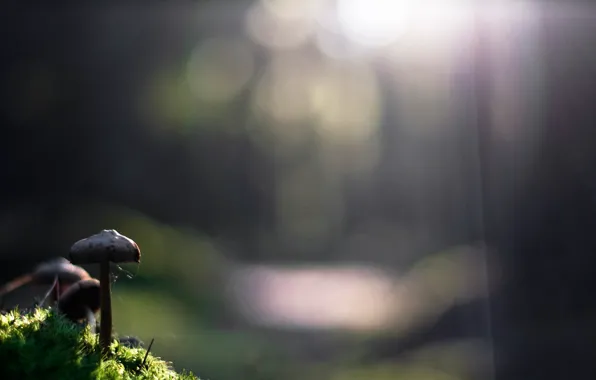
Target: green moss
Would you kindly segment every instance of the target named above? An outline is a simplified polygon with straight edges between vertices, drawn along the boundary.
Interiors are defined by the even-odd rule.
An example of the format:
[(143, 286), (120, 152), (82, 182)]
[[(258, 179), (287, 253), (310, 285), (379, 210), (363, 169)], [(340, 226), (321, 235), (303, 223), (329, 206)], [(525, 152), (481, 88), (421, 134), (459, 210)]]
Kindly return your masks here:
[(142, 365), (146, 350), (142, 348), (129, 348), (114, 341), (109, 354), (104, 360), (100, 360), (100, 349), (96, 335), (91, 333), (90, 329), (73, 324), (58, 314), (48, 309), (37, 309), (29, 313), (13, 311), (0, 315), (0, 379), (55, 379), (84, 380), (101, 379), (164, 379), (199, 380), (192, 373), (180, 374), (173, 371), (166, 362), (149, 354), (144, 365)]

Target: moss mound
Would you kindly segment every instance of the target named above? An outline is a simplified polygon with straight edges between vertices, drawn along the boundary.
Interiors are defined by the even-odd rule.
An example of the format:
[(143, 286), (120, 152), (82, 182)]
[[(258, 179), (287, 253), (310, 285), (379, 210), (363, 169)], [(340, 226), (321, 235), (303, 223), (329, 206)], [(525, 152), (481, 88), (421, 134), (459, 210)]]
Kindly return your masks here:
[(72, 380), (113, 379), (164, 379), (199, 380), (191, 373), (178, 374), (164, 361), (149, 354), (144, 364), (146, 350), (142, 348), (130, 348), (113, 341), (108, 357), (100, 361), (100, 349), (96, 335), (91, 333), (89, 328), (75, 325), (50, 309), (36, 309), (30, 312), (13, 311), (0, 315), (0, 379)]

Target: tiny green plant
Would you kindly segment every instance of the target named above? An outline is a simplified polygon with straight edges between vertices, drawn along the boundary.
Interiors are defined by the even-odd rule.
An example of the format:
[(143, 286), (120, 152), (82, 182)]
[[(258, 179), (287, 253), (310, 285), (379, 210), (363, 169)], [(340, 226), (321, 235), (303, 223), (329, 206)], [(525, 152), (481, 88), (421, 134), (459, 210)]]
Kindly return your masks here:
[(143, 347), (131, 348), (115, 340), (110, 344), (107, 354), (102, 356), (102, 350), (97, 341), (96, 336), (87, 325), (79, 325), (72, 322), (60, 313), (51, 309), (38, 308), (27, 311), (14, 310), (1, 313), (0, 319), (0, 379), (55, 379), (86, 380), (95, 379), (99, 380), (134, 379), (157, 379), (199, 380), (191, 373), (177, 373), (164, 361), (151, 355)]

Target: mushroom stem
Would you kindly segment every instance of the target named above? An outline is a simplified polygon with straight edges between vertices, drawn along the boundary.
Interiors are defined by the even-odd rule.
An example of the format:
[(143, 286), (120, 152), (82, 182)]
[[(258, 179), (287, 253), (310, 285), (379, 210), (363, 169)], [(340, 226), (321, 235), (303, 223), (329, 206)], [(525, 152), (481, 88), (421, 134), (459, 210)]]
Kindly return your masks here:
[(53, 294), (55, 295), (56, 289), (58, 285), (58, 276), (55, 276), (55, 279), (52, 285), (48, 291), (46, 293), (40, 303), (40, 306), (44, 306), (48, 298)]
[(93, 312), (90, 308), (86, 307), (85, 308), (85, 312), (87, 315), (87, 321), (90, 328), (93, 333), (97, 332), (96, 331), (96, 321), (95, 316)]
[(100, 280), (101, 302), (100, 339), (100, 345), (102, 349), (102, 353), (105, 355), (108, 351), (111, 340), (112, 330), (112, 316), (111, 297), (110, 274), (110, 263), (107, 258), (102, 260), (100, 266)]
[(57, 276), (57, 280), (55, 284), (53, 297), (54, 299), (52, 300), (56, 303), (59, 299), (61, 295), (61, 290), (62, 292), (60, 281), (58, 277)]

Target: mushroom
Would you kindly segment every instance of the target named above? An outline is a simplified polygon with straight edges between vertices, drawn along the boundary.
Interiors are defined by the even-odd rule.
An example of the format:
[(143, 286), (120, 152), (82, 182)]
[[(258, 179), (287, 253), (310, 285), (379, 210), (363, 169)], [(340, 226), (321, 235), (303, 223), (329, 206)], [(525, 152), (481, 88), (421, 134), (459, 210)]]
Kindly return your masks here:
[(120, 234), (115, 230), (102, 230), (101, 232), (84, 239), (78, 241), (71, 247), (69, 256), (71, 261), (78, 264), (100, 264), (100, 288), (101, 298), (100, 343), (104, 354), (107, 353), (111, 339), (112, 331), (112, 315), (111, 300), (110, 277), (110, 262), (119, 263), (127, 263), (132, 262), (139, 263), (141, 254), (138, 246), (132, 239)]
[(0, 291), (1, 296), (29, 283), (44, 285), (53, 285), (45, 298), (51, 295), (51, 299), (55, 302), (60, 296), (61, 292), (65, 291), (72, 284), (80, 280), (90, 278), (90, 275), (82, 268), (74, 265), (64, 258), (59, 257), (41, 264), (36, 267), (31, 273), (20, 276), (4, 285)]
[(71, 286), (62, 295), (58, 301), (58, 310), (66, 316), (70, 321), (77, 322), (83, 319), (87, 319), (90, 326), (95, 326), (95, 315), (100, 308), (100, 282), (96, 279), (91, 278), (79, 281)]

